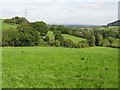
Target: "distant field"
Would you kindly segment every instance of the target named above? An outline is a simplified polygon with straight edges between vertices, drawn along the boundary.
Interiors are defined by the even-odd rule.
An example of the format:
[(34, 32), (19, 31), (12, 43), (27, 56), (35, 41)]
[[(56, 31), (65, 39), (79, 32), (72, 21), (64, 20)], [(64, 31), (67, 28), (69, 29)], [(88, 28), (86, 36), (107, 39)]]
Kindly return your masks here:
[(3, 21), (4, 20), (0, 19), (0, 30), (7, 30), (11, 28), (16, 28), (18, 26), (14, 25), (8, 24), (7, 23), (3, 23)]
[(112, 30), (117, 31), (118, 29), (119, 27), (120, 29), (120, 27), (116, 26), (111, 26), (108, 28), (98, 28), (98, 30)]
[[(69, 39), (73, 41), (75, 43), (77, 43), (81, 41), (85, 41), (87, 39), (77, 37), (75, 36), (70, 35), (66, 34), (61, 34), (63, 35), (65, 39)], [(47, 35), (49, 36), (51, 40), (54, 40), (54, 36), (52, 31), (49, 31)]]
[(97, 47), (87, 48), (75, 49), (58, 47), (9, 47), (3, 48), (2, 56), (3, 76), (3, 84), (2, 82), (3, 88), (117, 88), (118, 86), (118, 49), (113, 48), (101, 47)]

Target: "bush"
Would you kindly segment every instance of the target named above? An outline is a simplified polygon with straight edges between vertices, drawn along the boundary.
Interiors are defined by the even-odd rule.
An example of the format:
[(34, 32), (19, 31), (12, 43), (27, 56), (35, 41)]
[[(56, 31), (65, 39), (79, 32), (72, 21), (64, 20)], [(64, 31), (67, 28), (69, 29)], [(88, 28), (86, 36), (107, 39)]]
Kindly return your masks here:
[(54, 45), (57, 47), (61, 46), (60, 45), (60, 41), (56, 40), (55, 39)]
[(69, 39), (68, 39), (64, 41), (64, 46), (67, 47), (71, 48), (75, 48), (76, 45)]
[(102, 46), (109, 46), (110, 44), (109, 40), (105, 39), (104, 39), (102, 43)]
[(50, 37), (49, 36), (45, 36), (45, 39), (44, 40), (48, 42), (50, 42)]
[(111, 43), (112, 43), (116, 40), (112, 37), (108, 37), (108, 41)]
[(88, 41), (82, 41), (80, 42), (79, 43), (81, 48), (89, 47), (88, 43), (86, 42)]

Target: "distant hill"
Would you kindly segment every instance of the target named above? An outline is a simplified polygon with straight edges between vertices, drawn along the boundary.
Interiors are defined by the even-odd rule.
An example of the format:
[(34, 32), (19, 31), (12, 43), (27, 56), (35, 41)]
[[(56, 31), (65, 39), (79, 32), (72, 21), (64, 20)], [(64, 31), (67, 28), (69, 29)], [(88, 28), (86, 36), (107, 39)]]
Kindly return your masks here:
[(116, 20), (118, 21), (115, 21), (111, 23), (110, 23), (106, 26), (120, 26), (120, 20)]

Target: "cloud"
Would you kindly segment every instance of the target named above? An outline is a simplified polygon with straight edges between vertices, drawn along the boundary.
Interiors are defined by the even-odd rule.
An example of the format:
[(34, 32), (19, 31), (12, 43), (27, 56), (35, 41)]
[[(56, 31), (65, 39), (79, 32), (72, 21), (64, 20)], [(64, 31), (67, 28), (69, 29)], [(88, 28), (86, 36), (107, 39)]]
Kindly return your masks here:
[[(117, 19), (117, 2), (84, 2), (76, 2), (72, 0), (65, 0), (66, 2), (63, 1), (64, 0), (59, 0), (62, 2), (57, 2), (58, 0), (46, 0), (45, 1), (41, 0), (31, 0), (27, 1), (19, 0), (16, 1), (12, 0), (15, 2), (4, 3), (6, 2), (0, 3), (0, 7), (2, 7), (2, 18), (10, 18), (16, 16), (25, 16), (25, 8), (27, 11), (27, 19), (29, 19), (31, 21), (35, 21), (42, 20), (48, 23), (56, 23), (73, 24), (106, 24), (112, 21)], [(50, 2), (50, 1), (54, 1), (55, 2)], [(86, 0), (89, 1), (91, 0)]]
[(45, 2), (119, 2), (119, 0), (4, 0), (0, 1), (1, 2), (40, 2), (38, 3)]

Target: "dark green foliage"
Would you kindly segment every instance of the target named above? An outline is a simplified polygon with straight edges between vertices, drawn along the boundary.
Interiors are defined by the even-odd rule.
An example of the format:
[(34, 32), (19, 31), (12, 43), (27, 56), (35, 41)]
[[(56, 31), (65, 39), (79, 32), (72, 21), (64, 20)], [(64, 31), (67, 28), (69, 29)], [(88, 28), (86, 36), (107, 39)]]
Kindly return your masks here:
[(45, 36), (45, 39), (44, 40), (48, 42), (50, 41), (50, 37), (49, 36)]
[(91, 36), (89, 39), (89, 46), (95, 46), (95, 36)]
[(112, 37), (109, 37), (108, 40), (111, 44), (112, 43), (116, 40)]
[(16, 22), (15, 21), (11, 19), (6, 19), (5, 18), (4, 23), (8, 23), (12, 24)]
[(18, 37), (18, 32), (15, 30), (9, 30), (7, 31), (2, 31), (2, 46), (15, 46), (13, 45), (20, 43), (15, 41), (19, 39), (18, 38), (17, 35)]
[(61, 33), (66, 34), (67, 32), (67, 30), (65, 26), (61, 25), (60, 24), (57, 28), (57, 30), (61, 31)]
[(56, 40), (55, 39), (54, 45), (57, 47), (61, 46), (60, 45), (60, 41)]
[(56, 30), (55, 29), (53, 34), (55, 35), (55, 40), (59, 40), (61, 44), (62, 46), (63, 44), (62, 43), (64, 42), (64, 38), (61, 33), (60, 31)]
[(83, 41), (79, 42), (80, 45), (78, 46), (82, 48), (89, 47), (88, 43), (86, 42), (88, 41)]
[(30, 22), (25, 18), (23, 17), (21, 18), (17, 16), (14, 18), (10, 19), (6, 19), (5, 18), (4, 23), (8, 23), (13, 24), (11, 23), (18, 24), (28, 24)]
[(30, 24), (31, 27), (40, 32), (42, 36), (46, 35), (49, 30), (48, 27), (45, 22), (41, 21), (37, 22), (34, 22)]
[(27, 19), (25, 18), (21, 18), (16, 20), (16, 24), (25, 24), (29, 23)]
[(109, 46), (110, 44), (109, 40), (108, 39), (104, 39), (102, 43), (102, 46)]
[(64, 41), (64, 46), (67, 47), (71, 48), (75, 48), (75, 44), (70, 40), (68, 39)]
[(57, 29), (57, 26), (55, 25), (51, 25), (50, 28), (51, 31), (53, 31)]
[(17, 30), (13, 30), (3, 31), (2, 41), (3, 41), (2, 45), (5, 46), (29, 46), (40, 45), (40, 44), (42, 41), (41, 36), (40, 38), (39, 32), (30, 27), (26, 25), (22, 26), (24, 25), (17, 27)]
[(102, 45), (103, 39), (102, 35), (99, 35), (99, 33), (96, 37), (96, 44), (97, 46), (101, 46)]

